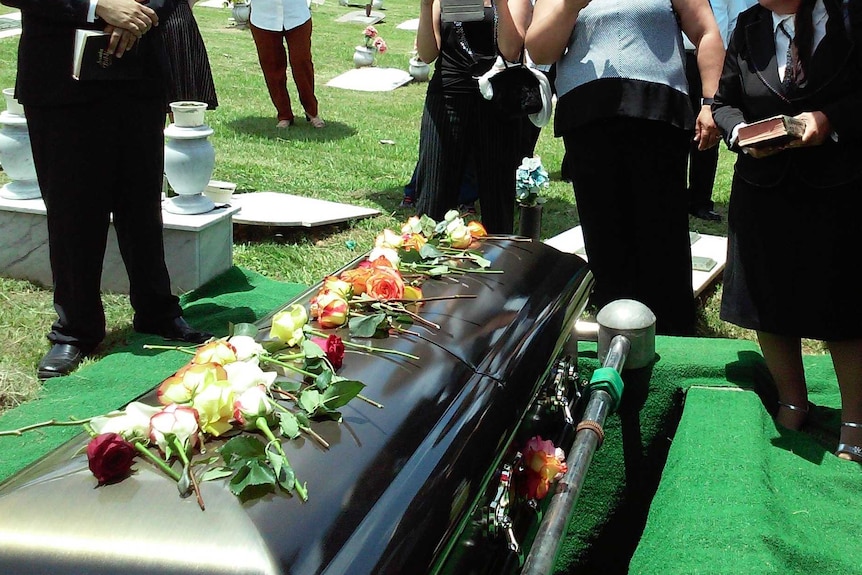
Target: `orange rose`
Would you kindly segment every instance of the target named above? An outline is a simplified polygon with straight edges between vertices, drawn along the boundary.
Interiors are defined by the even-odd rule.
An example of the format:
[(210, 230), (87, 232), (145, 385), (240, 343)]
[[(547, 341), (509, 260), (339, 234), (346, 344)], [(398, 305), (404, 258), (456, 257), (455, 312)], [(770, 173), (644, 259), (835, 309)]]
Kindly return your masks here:
[(382, 268), (380, 267), (389, 268), (394, 268), (392, 261), (382, 255), (371, 261), (371, 268)]
[(366, 282), (372, 271), (371, 265), (367, 266), (361, 266), (353, 269), (347, 270), (339, 276), (342, 281), (349, 282), (353, 287), (353, 293), (356, 295), (362, 295), (365, 291)]
[(404, 295), (404, 283), (400, 273), (395, 269), (387, 267), (376, 267), (366, 283), (366, 294), (378, 300), (389, 300), (402, 299)]
[(475, 238), (485, 237), (488, 235), (486, 230), (480, 222), (475, 220), (471, 220), (471, 221), (467, 223), (467, 227), (471, 234)]
[(414, 250), (419, 251), (427, 242), (425, 238), (420, 234), (412, 233), (404, 236), (404, 240), (401, 248), (407, 251)]

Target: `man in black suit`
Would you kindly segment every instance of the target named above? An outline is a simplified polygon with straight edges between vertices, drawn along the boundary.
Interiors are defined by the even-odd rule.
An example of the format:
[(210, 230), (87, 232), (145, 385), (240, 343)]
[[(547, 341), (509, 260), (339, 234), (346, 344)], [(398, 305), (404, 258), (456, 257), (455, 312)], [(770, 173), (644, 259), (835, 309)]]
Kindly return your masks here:
[[(37, 366), (40, 379), (69, 374), (105, 337), (105, 320), (100, 291), (101, 275), (109, 225), (112, 216), (120, 250), (128, 273), (135, 330), (191, 343), (206, 341), (211, 335), (194, 330), (183, 319), (177, 296), (172, 295), (162, 239), (161, 194), (163, 175), (166, 65), (164, 47), (156, 25), (171, 10), (173, 0), (150, 0), (147, 4), (123, 0), (1, 0), (22, 11), (22, 32), (19, 45), (16, 97), (24, 107), (28, 123), (35, 166), (47, 213), (50, 257), (54, 288), (54, 305), (58, 315), (48, 336), (53, 346)], [(135, 57), (141, 60), (141, 76), (133, 80), (77, 81), (71, 75), (75, 30), (80, 28), (104, 30), (112, 35), (108, 51), (118, 58)]]

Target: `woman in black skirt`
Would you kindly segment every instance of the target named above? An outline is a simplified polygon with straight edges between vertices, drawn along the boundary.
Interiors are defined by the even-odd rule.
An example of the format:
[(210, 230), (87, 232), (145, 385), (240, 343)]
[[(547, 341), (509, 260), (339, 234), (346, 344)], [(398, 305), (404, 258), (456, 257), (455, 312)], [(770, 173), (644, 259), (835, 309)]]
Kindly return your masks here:
[(209, 110), (214, 110), (218, 105), (218, 101), (206, 48), (192, 11), (192, 4), (186, 0), (176, 0), (176, 6), (167, 19), (160, 23), (171, 71), (171, 82), (169, 83), (166, 104), (177, 101), (195, 101), (207, 103)]
[[(852, 273), (859, 254), (858, 218), (862, 209), (862, 72), (852, 27), (845, 23), (840, 0), (762, 0), (741, 14), (729, 46), (713, 112), (730, 150), (737, 152), (728, 219), (729, 240), (721, 309), (722, 319), (757, 332), (764, 359), (775, 382), (779, 399), (776, 423), (796, 430), (804, 425), (809, 406), (801, 349), (801, 337), (827, 341), (835, 369), (842, 400), (842, 421), (837, 456), (862, 462), (862, 298)], [(777, 115), (794, 116), (806, 122), (803, 138), (768, 148), (742, 148), (737, 145), (737, 131), (742, 125)]]

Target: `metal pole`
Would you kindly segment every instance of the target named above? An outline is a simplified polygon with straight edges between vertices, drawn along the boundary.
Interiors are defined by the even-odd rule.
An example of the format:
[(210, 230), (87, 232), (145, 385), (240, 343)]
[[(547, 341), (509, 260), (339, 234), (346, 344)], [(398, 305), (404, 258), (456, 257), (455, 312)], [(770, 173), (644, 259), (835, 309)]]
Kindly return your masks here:
[[(568, 525), (593, 455), (599, 446), (603, 436), (602, 427), (607, 416), (615, 406), (614, 398), (604, 389), (594, 389), (590, 394), (582, 421), (591, 424), (578, 430), (573, 445), (566, 458), (568, 470), (556, 485), (554, 493), (546, 511), (520, 575), (546, 575), (552, 572), (561, 540)], [(617, 335), (612, 340), (603, 366), (619, 372), (624, 364), (630, 348), (630, 342), (625, 336)]]

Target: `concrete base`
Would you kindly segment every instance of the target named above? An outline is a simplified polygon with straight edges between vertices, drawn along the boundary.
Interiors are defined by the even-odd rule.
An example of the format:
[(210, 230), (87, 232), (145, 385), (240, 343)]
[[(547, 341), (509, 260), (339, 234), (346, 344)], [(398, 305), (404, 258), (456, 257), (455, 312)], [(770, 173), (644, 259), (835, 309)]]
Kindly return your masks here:
[[(179, 294), (195, 289), (232, 266), (232, 250), (233, 236), (232, 217), (240, 208), (225, 206), (204, 214), (192, 215), (176, 215), (163, 211), (166, 263), (171, 276), (173, 293)], [(12, 200), (0, 198), (0, 274), (7, 277), (29, 280), (47, 287), (52, 285), (45, 206), (41, 198), (28, 200)], [(108, 244), (103, 267), (102, 290), (106, 292), (129, 293), (128, 277), (118, 249), (115, 231), (112, 225), (109, 230)]]
[[(691, 247), (694, 268), (692, 273), (693, 289), (696, 297), (718, 277), (724, 269), (726, 261), (727, 238), (723, 237), (690, 233)], [(587, 259), (581, 226), (577, 226), (569, 230), (546, 240), (545, 243), (561, 251), (574, 254)]]

